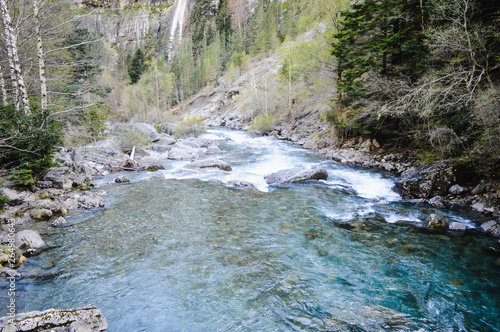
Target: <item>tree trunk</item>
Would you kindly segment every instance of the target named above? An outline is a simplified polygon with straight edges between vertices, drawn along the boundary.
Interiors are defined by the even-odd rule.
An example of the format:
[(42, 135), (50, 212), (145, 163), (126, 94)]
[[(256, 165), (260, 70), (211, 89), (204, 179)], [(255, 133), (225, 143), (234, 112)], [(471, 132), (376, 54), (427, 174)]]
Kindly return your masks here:
[(2, 104), (3, 106), (7, 106), (8, 105), (7, 98), (7, 94), (5, 86), (5, 83), (2, 71), (2, 68), (0, 64), (0, 88), (2, 96)]
[(12, 60), (12, 52), (10, 44), (10, 39), (9, 34), (7, 30), (5, 30), (4, 41), (6, 46), (9, 65), (9, 69), (11, 81), (12, 89), (14, 96), (14, 103), (16, 110), (19, 110), (20, 105), (19, 100), (19, 92), (18, 88), (16, 75), (15, 72), (14, 63)]
[(18, 54), (17, 43), (17, 36), (12, 26), (12, 21), (9, 13), (7, 4), (5, 0), (0, 0), (0, 3), (2, 18), (4, 25), (5, 33), (8, 41), (10, 45), (11, 51), (12, 60), (17, 81), (17, 85), (21, 98), (24, 108), (25, 114), (30, 114), (29, 100), (26, 88), (23, 77)]
[(39, 69), (40, 88), (41, 96), (41, 106), (42, 110), (47, 109), (47, 89), (45, 69), (45, 56), (43, 50), (43, 45), (42, 36), (40, 28), (39, 13), (40, 8), (39, 7), (39, 0), (33, 0), (34, 13), (34, 17), (36, 34), (37, 42), (37, 53)]

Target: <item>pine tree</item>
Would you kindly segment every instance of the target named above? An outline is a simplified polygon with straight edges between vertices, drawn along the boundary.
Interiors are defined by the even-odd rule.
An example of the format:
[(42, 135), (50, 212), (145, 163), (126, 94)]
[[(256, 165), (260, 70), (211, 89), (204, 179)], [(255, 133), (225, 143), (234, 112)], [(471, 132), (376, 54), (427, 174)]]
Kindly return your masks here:
[(144, 54), (140, 48), (138, 48), (135, 53), (131, 61), (130, 65), (128, 69), (129, 76), (132, 84), (134, 84), (138, 82), (142, 74), (146, 68), (145, 67), (145, 63), (144, 65), (145, 59)]

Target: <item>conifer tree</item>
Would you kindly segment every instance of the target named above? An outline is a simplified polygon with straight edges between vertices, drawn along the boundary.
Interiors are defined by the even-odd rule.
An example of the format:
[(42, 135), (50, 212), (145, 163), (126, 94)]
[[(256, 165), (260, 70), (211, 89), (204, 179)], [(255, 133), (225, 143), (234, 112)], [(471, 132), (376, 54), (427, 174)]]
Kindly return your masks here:
[(137, 83), (145, 69), (145, 63), (144, 65), (145, 59), (144, 54), (140, 48), (138, 48), (135, 52), (135, 53), (131, 61), (128, 71), (131, 82), (133, 84)]

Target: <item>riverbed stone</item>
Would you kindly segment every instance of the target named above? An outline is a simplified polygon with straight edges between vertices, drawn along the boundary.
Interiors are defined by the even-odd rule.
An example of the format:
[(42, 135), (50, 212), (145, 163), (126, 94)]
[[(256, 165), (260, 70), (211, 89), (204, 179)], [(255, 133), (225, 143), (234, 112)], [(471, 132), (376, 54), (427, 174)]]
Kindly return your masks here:
[(283, 184), (287, 184), (306, 181), (307, 180), (326, 180), (328, 176), (327, 170), (323, 169), (312, 169), (295, 168), (291, 169), (287, 169), (276, 172), (271, 174), (264, 177), (266, 183), (271, 184), (276, 184), (278, 185)]
[(29, 252), (30, 254), (39, 253), (42, 249), (46, 247), (45, 243), (37, 232), (32, 230), (22, 230), (24, 231), (17, 232), (15, 236), (15, 247)]
[(176, 144), (168, 153), (167, 159), (178, 160), (191, 159), (198, 155), (192, 150), (194, 149), (191, 148), (186, 146), (182, 147), (182, 146)]
[(459, 195), (465, 192), (466, 190), (465, 188), (457, 184), (454, 185), (449, 188), (449, 193), (453, 195)]
[(232, 171), (232, 169), (230, 165), (226, 162), (222, 160), (214, 158), (210, 158), (208, 159), (198, 160), (191, 163), (186, 166), (187, 168), (198, 169), (213, 168), (217, 168), (226, 171)]
[(159, 170), (163, 170), (164, 168), (160, 161), (157, 159), (153, 157), (144, 157), (139, 160), (138, 164), (140, 169), (142, 170), (155, 171)]
[(51, 226), (56, 227), (62, 227), (66, 225), (67, 225), (67, 223), (66, 219), (62, 217), (59, 217), (51, 223)]
[(30, 212), (30, 214), (33, 219), (42, 220), (47, 220), (51, 217), (53, 213), (50, 210), (41, 208), (35, 208), (37, 209), (32, 209)]
[(12, 206), (18, 205), (22, 204), (26, 202), (33, 202), (35, 199), (34, 195), (31, 192), (27, 191), (17, 191), (13, 189), (9, 188), (2, 188), (0, 192), (0, 194), (6, 195), (9, 199), (9, 200), (8, 204)]
[(210, 154), (214, 155), (214, 154), (218, 155), (216, 154), (222, 154), (222, 152), (220, 148), (218, 146), (214, 145), (210, 145), (207, 149), (206, 153), (210, 155)]
[(439, 208), (443, 208), (447, 207), (445, 206), (443, 197), (439, 196), (435, 196), (429, 200), (429, 204), (433, 206), (434, 207)]
[(463, 223), (457, 222), (452, 222), (449, 226), (449, 230), (459, 232), (463, 232), (467, 229), (467, 225)]
[(436, 229), (441, 229), (448, 228), (448, 223), (443, 219), (437, 215), (436, 214), (432, 214), (426, 219), (425, 224), (425, 225), (427, 228)]
[(497, 221), (493, 220), (486, 222), (481, 225), (480, 228), (482, 231), (498, 238), (500, 238), (500, 225)]
[(228, 182), (228, 186), (231, 188), (240, 189), (255, 189), (255, 186), (251, 183), (246, 181), (240, 180), (232, 180)]
[(115, 178), (115, 182), (118, 183), (126, 183), (131, 181), (126, 177), (124, 176), (118, 176), (120, 177)]
[(78, 309), (51, 309), (43, 311), (34, 311), (26, 313), (17, 313), (14, 320), (14, 325), (9, 324), (10, 317), (7, 316), (0, 318), (0, 331), (19, 332), (31, 332), (35, 331), (40, 332), (96, 332), (105, 331), (108, 327), (106, 318), (102, 315), (101, 310), (91, 305)]

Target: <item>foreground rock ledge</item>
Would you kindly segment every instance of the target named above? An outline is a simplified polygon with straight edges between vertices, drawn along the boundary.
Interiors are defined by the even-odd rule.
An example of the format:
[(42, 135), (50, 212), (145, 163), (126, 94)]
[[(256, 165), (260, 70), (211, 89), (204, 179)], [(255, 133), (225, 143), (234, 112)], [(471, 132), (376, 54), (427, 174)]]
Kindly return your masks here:
[(315, 170), (298, 168), (294, 168), (292, 169), (287, 169), (276, 172), (264, 177), (266, 183), (275, 185), (288, 184), (310, 180), (326, 180), (328, 176), (327, 170), (323, 169), (319, 169)]
[(10, 318), (8, 316), (0, 318), (0, 332), (13, 332), (17, 331), (30, 332), (85, 332), (90, 331), (94, 332), (101, 331), (105, 331), (108, 327), (106, 318), (102, 315), (101, 310), (91, 305), (78, 309), (70, 309), (66, 310), (60, 309), (51, 309), (44, 311), (36, 311), (25, 313), (17, 314), (14, 320), (14, 325), (9, 323)]

